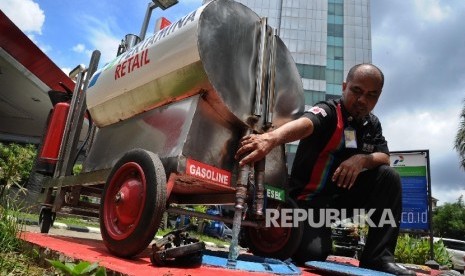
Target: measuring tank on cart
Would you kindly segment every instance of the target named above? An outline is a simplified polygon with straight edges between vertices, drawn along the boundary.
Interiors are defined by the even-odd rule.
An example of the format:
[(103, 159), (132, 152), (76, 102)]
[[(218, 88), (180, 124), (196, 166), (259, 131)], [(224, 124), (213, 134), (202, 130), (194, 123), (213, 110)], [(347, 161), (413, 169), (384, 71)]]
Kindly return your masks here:
[[(304, 103), (301, 79), (290, 53), (279, 37), (275, 38), (275, 52), (272, 59), (270, 49), (260, 63), (261, 18), (247, 7), (234, 1), (216, 0), (208, 3), (142, 41), (107, 64), (91, 77), (86, 95), (87, 107), (97, 128), (83, 165), (83, 172), (108, 171), (100, 209), (102, 235), (106, 245), (112, 253), (125, 257), (135, 255), (147, 247), (157, 230), (165, 208), (173, 204), (234, 204), (239, 168), (234, 156), (241, 138), (248, 131), (262, 132), (267, 117), (275, 128), (303, 113)], [(275, 148), (266, 158), (265, 185), (276, 194), (287, 194), (287, 171), (283, 146)], [(248, 237), (256, 240), (255, 252), (285, 258), (289, 251), (289, 237), (275, 246), (268, 247), (282, 238), (271, 235), (266, 238), (257, 230)], [(272, 206), (273, 199), (283, 202), (284, 198), (270, 198), (264, 201), (266, 206)], [(272, 37), (271, 27), (266, 26), (267, 37)], [(264, 71), (258, 74), (260, 64), (265, 64)], [(259, 90), (256, 83), (261, 83), (265, 89)]]

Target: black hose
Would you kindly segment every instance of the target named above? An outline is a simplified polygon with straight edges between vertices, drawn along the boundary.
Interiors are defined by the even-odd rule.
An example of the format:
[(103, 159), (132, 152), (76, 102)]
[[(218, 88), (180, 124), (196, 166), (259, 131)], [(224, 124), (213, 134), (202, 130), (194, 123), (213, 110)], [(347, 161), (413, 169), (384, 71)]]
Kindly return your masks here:
[(86, 113), (88, 117), (89, 123), (88, 131), (84, 140), (81, 146), (80, 146), (75, 158), (73, 162), (73, 167), (75, 163), (76, 165), (76, 163), (81, 152), (83, 151), (84, 147), (88, 142), (90, 137), (91, 131), (93, 125), (93, 121), (90, 113), (89, 110), (86, 110)]

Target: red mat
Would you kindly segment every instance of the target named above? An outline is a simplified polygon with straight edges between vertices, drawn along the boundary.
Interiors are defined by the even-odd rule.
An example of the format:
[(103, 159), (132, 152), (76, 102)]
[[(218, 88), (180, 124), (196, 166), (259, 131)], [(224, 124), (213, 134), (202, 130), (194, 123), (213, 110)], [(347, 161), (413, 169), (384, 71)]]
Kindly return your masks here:
[[(139, 255), (130, 260), (116, 257), (110, 254), (107, 250), (102, 241), (98, 240), (81, 238), (52, 235), (28, 232), (23, 232), (22, 239), (38, 246), (62, 253), (67, 256), (77, 260), (84, 260), (92, 263), (96, 262), (110, 270), (130, 275), (159, 275), (168, 276), (175, 275), (204, 276), (247, 275), (254, 275), (261, 276), (274, 274), (253, 272), (249, 272), (213, 267), (203, 265), (197, 268), (155, 267), (151, 262), (149, 258), (150, 250), (148, 249)], [(328, 260), (357, 266), (359, 261), (350, 258), (330, 256)], [(320, 275), (315, 271), (308, 268), (304, 268), (300, 267), (303, 276), (316, 276)], [(437, 275), (440, 271), (431, 271), (431, 275)], [(421, 276), (426, 274), (417, 274)]]
[[(203, 266), (196, 268), (155, 267), (151, 262), (149, 258), (149, 249), (131, 260), (119, 258), (111, 255), (107, 250), (102, 241), (89, 239), (51, 235), (28, 232), (23, 232), (23, 239), (38, 246), (62, 253), (75, 259), (87, 261), (92, 263), (97, 262), (101, 265), (111, 270), (129, 275), (182, 275), (201, 276), (248, 275), (255, 275), (260, 276), (273, 274), (240, 271), (213, 267)], [(302, 275), (317, 275), (304, 270), (306, 269), (301, 267)]]

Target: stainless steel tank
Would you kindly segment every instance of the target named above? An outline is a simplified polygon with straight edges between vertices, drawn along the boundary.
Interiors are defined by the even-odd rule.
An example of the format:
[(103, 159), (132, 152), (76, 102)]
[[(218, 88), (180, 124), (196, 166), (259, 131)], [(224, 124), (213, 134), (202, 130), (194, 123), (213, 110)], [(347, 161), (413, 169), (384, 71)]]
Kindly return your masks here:
[[(244, 122), (250, 116), (254, 103), (257, 57), (259, 34), (259, 16), (243, 5), (233, 1), (224, 0), (210, 2), (182, 18), (168, 27), (147, 38), (124, 54), (116, 58), (93, 76), (87, 95), (87, 105), (94, 121), (100, 127), (104, 127), (162, 105), (200, 93), (204, 93), (207, 100), (217, 111), (224, 114), (230, 120), (234, 120), (230, 115)], [(274, 124), (278, 125), (292, 118), (301, 110), (303, 99), (301, 80), (293, 60), (285, 45), (278, 39), (277, 47), (276, 80), (276, 98), (274, 110)]]
[[(124, 153), (135, 148), (143, 148), (159, 155), (167, 173), (190, 174), (186, 168), (186, 160), (194, 160), (231, 173), (227, 186), (233, 186), (236, 177), (234, 156), (240, 139), (250, 124), (249, 119), (253, 113), (255, 102), (260, 33), (260, 17), (246, 6), (231, 0), (217, 0), (208, 3), (146, 39), (105, 66), (92, 77), (87, 94), (87, 105), (98, 130), (84, 165), (84, 172), (111, 168)], [(297, 117), (303, 111), (304, 105), (302, 82), (294, 62), (284, 43), (277, 37), (276, 44), (276, 63), (275, 96), (273, 111), (273, 125), (278, 126)], [(287, 175), (283, 148), (278, 148), (267, 159), (267, 178), (270, 184), (284, 182)]]
[[(287, 259), (292, 255), (300, 242), (303, 228), (294, 227), (283, 231), (263, 227), (263, 209), (295, 207), (287, 196), (287, 172), (283, 145), (276, 147), (265, 158), (250, 166), (239, 167), (235, 156), (240, 140), (246, 133), (267, 131), (299, 116), (304, 106), (302, 84), (294, 62), (285, 46), (263, 19), (243, 5), (231, 0), (215, 0), (203, 6), (129, 49), (93, 75), (100, 54), (95, 50), (88, 70), (80, 71), (65, 128), (66, 139), (62, 141), (57, 168), (52, 179), (45, 183), (42, 195), (41, 232), (48, 232), (56, 212), (63, 206), (73, 207), (66, 212), (95, 216), (98, 208), (103, 240), (109, 251), (121, 257), (131, 257), (146, 249), (158, 229), (165, 207), (169, 207), (167, 211), (180, 214), (185, 211), (172, 205), (211, 204), (234, 205), (233, 234), (227, 266), (235, 265), (239, 230), (245, 215), (245, 238), (259, 243), (250, 243), (252, 252)], [(82, 171), (78, 176), (70, 173), (74, 158), (85, 109), (85, 102), (94, 123), (86, 141), (87, 149)], [(81, 195), (101, 198), (101, 204), (83, 202)]]

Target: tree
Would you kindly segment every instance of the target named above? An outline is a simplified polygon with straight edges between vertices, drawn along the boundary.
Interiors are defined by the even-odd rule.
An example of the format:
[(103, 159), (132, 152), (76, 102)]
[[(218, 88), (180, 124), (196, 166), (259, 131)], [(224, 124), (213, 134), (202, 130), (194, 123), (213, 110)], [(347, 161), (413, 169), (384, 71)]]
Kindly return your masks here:
[(446, 203), (443, 205), (438, 207), (434, 210), (433, 217), (433, 231), (434, 235), (446, 238), (461, 239), (465, 236), (465, 205), (463, 201), (463, 197), (461, 195), (455, 203)]
[(454, 147), (456, 149), (459, 154), (460, 158), (460, 164), (463, 169), (465, 169), (465, 103), (461, 112), (460, 119), (459, 128), (457, 132), (455, 140)]
[(34, 159), (35, 159), (36, 151), (33, 145), (28, 145), (22, 146), (14, 143), (7, 145), (0, 143), (0, 197), (2, 197), (4, 192), (8, 190), (12, 187), (22, 188), (24, 181), (28, 178), (31, 171)]

